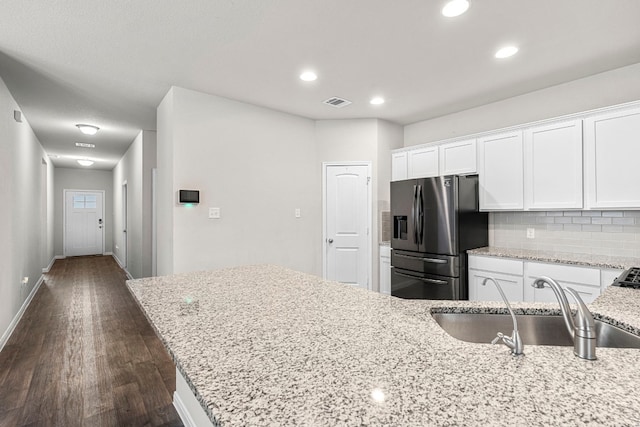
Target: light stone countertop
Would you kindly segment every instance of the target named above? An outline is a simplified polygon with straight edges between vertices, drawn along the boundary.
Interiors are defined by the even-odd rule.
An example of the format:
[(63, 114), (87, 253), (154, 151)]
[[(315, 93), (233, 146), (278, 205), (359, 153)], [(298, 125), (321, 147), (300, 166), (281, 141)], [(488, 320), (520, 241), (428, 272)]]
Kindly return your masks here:
[(600, 268), (620, 269), (624, 270), (633, 267), (640, 267), (640, 258), (628, 257), (622, 257), (586, 254), (522, 249), (496, 247), (490, 246), (476, 249), (467, 250), (467, 254), (474, 255), (501, 257), (519, 259), (523, 260), (577, 265)]
[[(504, 345), (462, 343), (446, 334), (431, 317), (430, 310), (504, 312), (502, 303), (491, 302), (405, 300), (333, 282), (277, 266), (261, 265), (127, 281), (127, 285), (147, 316), (215, 426), (278, 426), (293, 425), (316, 426), (564, 426), (569, 425), (640, 426), (640, 350), (598, 348), (596, 362), (585, 361), (573, 356), (573, 347), (525, 346), (525, 356), (511, 357)], [(616, 320), (626, 329), (640, 334), (640, 290), (610, 287), (591, 306), (596, 318)], [(557, 304), (515, 303), (513, 308), (530, 312), (557, 312)], [(382, 403), (372, 399), (372, 390), (380, 389), (386, 398)]]

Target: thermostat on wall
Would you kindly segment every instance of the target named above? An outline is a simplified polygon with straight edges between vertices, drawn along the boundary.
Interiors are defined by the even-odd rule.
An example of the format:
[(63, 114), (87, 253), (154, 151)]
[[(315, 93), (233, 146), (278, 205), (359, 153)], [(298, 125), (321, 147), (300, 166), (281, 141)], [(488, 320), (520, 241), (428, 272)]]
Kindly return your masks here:
[(199, 190), (179, 190), (179, 203), (184, 204), (198, 204), (199, 202)]

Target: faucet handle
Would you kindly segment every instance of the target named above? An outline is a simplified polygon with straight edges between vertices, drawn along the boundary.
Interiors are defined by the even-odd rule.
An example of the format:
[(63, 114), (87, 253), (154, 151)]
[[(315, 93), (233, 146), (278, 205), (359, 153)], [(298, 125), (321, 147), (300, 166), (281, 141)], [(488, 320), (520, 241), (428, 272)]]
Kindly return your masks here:
[(498, 332), (496, 337), (491, 341), (491, 344), (497, 344), (500, 340), (504, 340), (504, 334), (500, 332)]

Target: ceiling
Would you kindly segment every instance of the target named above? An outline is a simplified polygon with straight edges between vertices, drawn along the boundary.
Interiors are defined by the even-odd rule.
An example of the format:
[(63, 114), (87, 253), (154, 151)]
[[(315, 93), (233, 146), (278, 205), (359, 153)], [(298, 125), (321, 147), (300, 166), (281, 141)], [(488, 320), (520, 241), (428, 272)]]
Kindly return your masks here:
[[(93, 168), (111, 170), (140, 130), (156, 129), (156, 107), (172, 85), (230, 98), (314, 119), (381, 118), (403, 125), (478, 106), (619, 67), (640, 62), (640, 0), (472, 0), (468, 13), (456, 18), (443, 18), (440, 11), (445, 2), (438, 0), (190, 0), (182, 2), (165, 0), (106, 1), (100, 0), (54, 0), (44, 5), (38, 1), (0, 2), (0, 73), (48, 154), (61, 156), (53, 160), (57, 167), (78, 167), (74, 158), (87, 157), (97, 160)], [(508, 42), (519, 45), (520, 52), (510, 59), (496, 60), (492, 53)], [(94, 124), (102, 128), (94, 137), (84, 136), (75, 128), (76, 122)], [(338, 109), (321, 103), (333, 95), (351, 100), (351, 105)], [(297, 76), (306, 69), (314, 69), (319, 77), (316, 82), (304, 83)], [(386, 104), (374, 106), (367, 101), (376, 94), (385, 97)], [(74, 142), (96, 143), (96, 149), (76, 149)]]

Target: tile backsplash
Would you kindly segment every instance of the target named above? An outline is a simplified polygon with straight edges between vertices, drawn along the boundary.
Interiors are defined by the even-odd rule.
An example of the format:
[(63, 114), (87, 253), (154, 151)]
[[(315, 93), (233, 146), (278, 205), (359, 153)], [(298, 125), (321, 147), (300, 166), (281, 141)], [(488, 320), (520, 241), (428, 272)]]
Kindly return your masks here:
[[(579, 253), (614, 256), (640, 257), (640, 211), (560, 211), (538, 212), (490, 212), (490, 245), (499, 247)], [(527, 229), (534, 229), (534, 239), (527, 238)]]

